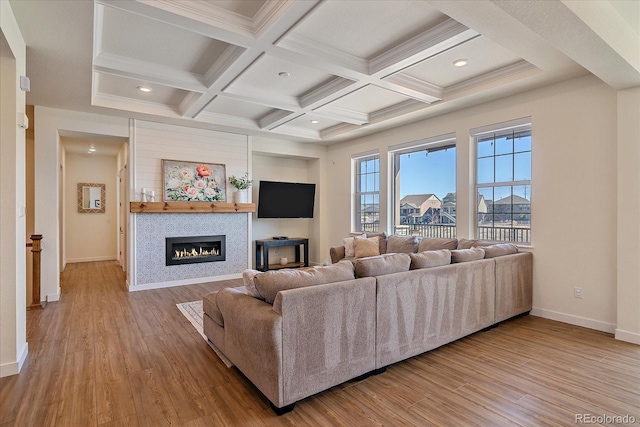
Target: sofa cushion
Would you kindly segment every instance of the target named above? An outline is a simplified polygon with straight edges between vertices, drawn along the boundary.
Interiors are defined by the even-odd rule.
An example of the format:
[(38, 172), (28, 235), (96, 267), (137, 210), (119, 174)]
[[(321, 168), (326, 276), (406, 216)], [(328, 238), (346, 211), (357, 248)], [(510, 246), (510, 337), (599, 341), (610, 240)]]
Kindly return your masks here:
[(349, 261), (341, 261), (332, 265), (297, 269), (286, 269), (267, 271), (254, 277), (255, 287), (260, 295), (268, 304), (273, 304), (276, 296), (279, 291), (348, 280), (354, 279), (354, 269), (353, 264)]
[(457, 249), (469, 249), (473, 247), (481, 247), (488, 246), (493, 244), (493, 242), (488, 241), (484, 240), (472, 239), (459, 239), (458, 242)]
[(365, 237), (369, 238), (374, 237), (378, 237), (379, 239), (379, 254), (383, 254), (387, 253), (387, 241), (388, 235), (384, 232), (366, 232)]
[(354, 257), (355, 255), (355, 238), (353, 237), (343, 238), (343, 243), (345, 250), (345, 257)]
[[(222, 315), (218, 307), (217, 302), (218, 290), (207, 294), (203, 298), (203, 312), (207, 315), (219, 326), (224, 327), (224, 320)], [(244, 286), (240, 287), (234, 288), (243, 293), (247, 293), (247, 288)]]
[(428, 268), (451, 264), (451, 251), (448, 249), (424, 251), (414, 254), (408, 254), (411, 260), (410, 269), (412, 270), (417, 269)]
[(518, 253), (518, 247), (512, 244), (508, 243), (504, 243), (500, 244), (496, 244), (484, 247), (483, 248), (485, 252), (485, 258), (492, 258), (512, 254)]
[(458, 263), (471, 261), (484, 259), (484, 249), (479, 247), (476, 247), (468, 249), (459, 249), (451, 251), (451, 258), (452, 263)]
[(263, 274), (263, 272), (256, 270), (251, 269), (247, 269), (242, 272), (243, 283), (247, 290), (247, 294), (256, 298), (261, 298), (261, 297), (255, 286), (254, 279), (256, 275)]
[(418, 249), (418, 238), (414, 236), (400, 236), (392, 235), (388, 237), (387, 244), (387, 253), (416, 253)]
[(379, 246), (379, 238), (377, 237), (366, 238), (362, 237), (355, 237), (355, 258), (359, 258), (375, 256), (380, 255)]
[(396, 253), (392, 254), (385, 254), (373, 257), (363, 258), (357, 259), (355, 265), (355, 273), (357, 278), (366, 277), (371, 277), (394, 273), (408, 271), (411, 263), (411, 259), (408, 254), (400, 253)]
[(434, 250), (447, 249), (452, 250), (457, 249), (458, 242), (457, 239), (439, 238), (422, 238), (419, 243), (418, 252), (421, 252)]

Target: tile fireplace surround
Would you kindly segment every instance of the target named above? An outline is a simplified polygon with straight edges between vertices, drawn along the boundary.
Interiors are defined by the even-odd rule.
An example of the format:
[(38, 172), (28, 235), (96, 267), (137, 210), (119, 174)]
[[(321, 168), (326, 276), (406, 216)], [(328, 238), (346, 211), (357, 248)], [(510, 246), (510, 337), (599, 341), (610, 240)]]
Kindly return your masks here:
[[(163, 284), (169, 282), (189, 281), (193, 284), (193, 279), (211, 280), (218, 276), (223, 276), (241, 273), (248, 265), (248, 214), (228, 213), (219, 213), (215, 214), (205, 213), (165, 213), (161, 214), (146, 213), (135, 215), (136, 240), (135, 245), (136, 273), (136, 285)], [(218, 262), (165, 266), (165, 237), (202, 236), (203, 235), (226, 235), (226, 260)]]

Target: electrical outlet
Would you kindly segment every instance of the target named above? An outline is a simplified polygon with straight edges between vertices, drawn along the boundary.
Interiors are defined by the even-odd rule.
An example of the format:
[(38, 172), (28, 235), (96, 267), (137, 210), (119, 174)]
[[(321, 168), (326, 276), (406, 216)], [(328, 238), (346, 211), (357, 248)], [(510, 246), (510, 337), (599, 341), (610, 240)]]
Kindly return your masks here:
[(574, 287), (574, 298), (583, 298), (583, 289), (580, 287)]

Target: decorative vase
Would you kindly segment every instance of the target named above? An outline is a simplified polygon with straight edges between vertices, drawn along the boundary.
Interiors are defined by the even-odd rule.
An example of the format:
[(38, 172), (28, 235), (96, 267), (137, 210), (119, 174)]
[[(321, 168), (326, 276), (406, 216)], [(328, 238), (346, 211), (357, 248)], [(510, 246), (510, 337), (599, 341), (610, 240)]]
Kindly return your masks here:
[(234, 202), (237, 203), (247, 203), (247, 191), (245, 190), (238, 190), (233, 193), (234, 195)]

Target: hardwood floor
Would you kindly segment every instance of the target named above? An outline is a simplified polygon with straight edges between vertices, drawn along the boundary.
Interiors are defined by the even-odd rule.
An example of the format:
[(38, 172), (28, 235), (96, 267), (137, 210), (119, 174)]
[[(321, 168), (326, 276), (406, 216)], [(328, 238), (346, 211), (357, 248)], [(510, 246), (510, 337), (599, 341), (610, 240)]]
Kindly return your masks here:
[(127, 293), (119, 266), (113, 262), (69, 264), (63, 276), (61, 301), (28, 313), (29, 355), (20, 375), (0, 379), (0, 427), (9, 426), (287, 426), (476, 426), (564, 426), (576, 424), (576, 414), (589, 414), (602, 424), (623, 426), (625, 419), (606, 419), (602, 416), (634, 416), (636, 425), (640, 424), (640, 346), (617, 341), (607, 334), (531, 316), (505, 322), (497, 328), (477, 334), (389, 367), (385, 373), (356, 382), (349, 382), (299, 402), (294, 411), (278, 418), (271, 410), (265, 397), (234, 368), (227, 369), (174, 304), (200, 299), (203, 294), (227, 285), (240, 285), (240, 280)]

